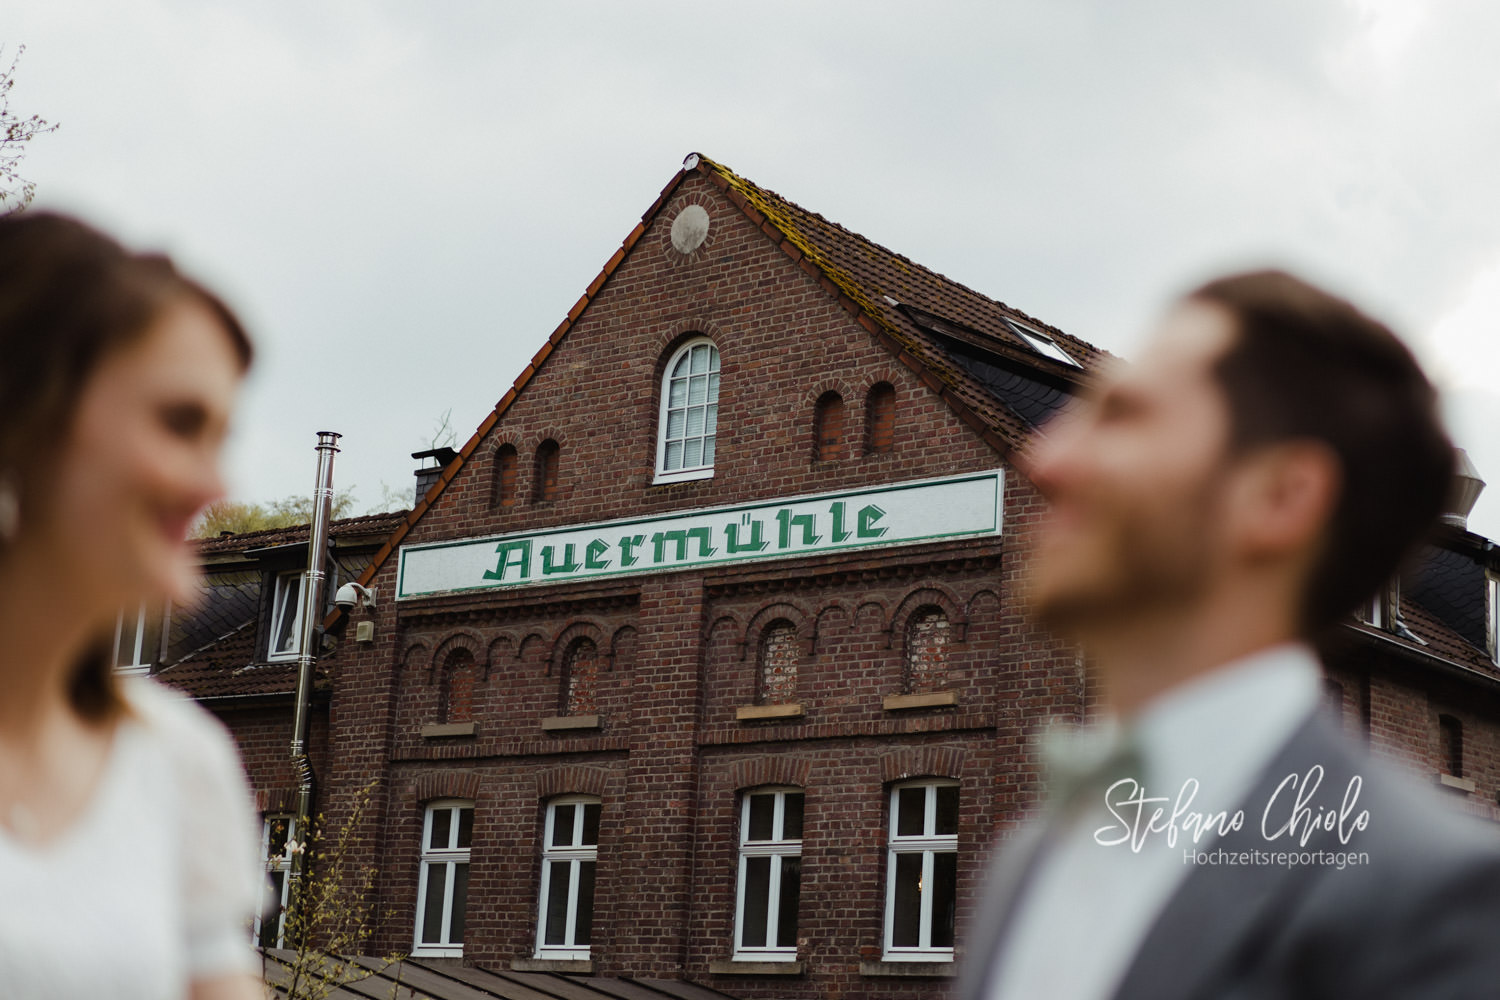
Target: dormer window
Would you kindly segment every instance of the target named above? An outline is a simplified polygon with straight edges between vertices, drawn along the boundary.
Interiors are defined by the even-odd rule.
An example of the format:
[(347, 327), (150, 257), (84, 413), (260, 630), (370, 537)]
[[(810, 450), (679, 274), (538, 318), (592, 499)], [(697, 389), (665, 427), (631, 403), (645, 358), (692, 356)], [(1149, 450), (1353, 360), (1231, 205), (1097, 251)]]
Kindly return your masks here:
[(274, 581), (267, 659), (272, 661), (294, 659), (299, 655), (300, 627), (302, 611), (303, 573), (295, 570), (276, 574)]
[(658, 428), (658, 445), (655, 482), (659, 483), (712, 477), (714, 468), (720, 371), (720, 355), (713, 342), (700, 336), (685, 343), (673, 354), (664, 370)]
[(1064, 352), (1050, 336), (1017, 320), (1006, 319), (1005, 324), (1030, 347), (1034, 352), (1074, 368), (1081, 368), (1080, 364)]

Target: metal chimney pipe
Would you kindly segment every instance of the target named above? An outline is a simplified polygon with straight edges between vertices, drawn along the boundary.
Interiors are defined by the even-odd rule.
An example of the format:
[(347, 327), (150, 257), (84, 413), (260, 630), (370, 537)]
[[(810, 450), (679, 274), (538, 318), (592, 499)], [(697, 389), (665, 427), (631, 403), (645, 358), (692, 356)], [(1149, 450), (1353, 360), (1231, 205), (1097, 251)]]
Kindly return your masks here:
[[(305, 843), (309, 834), (314, 786), (314, 775), (307, 748), (311, 693), (318, 650), (315, 645), (321, 619), (325, 581), (324, 563), (332, 508), (334, 455), (340, 450), (336, 442), (342, 436), (336, 432), (318, 431), (318, 465), (309, 538), (308, 565), (302, 584), (298, 667), (293, 734), (290, 745), (290, 754), (298, 782), (296, 817), (296, 837)], [(304, 867), (305, 850), (292, 853), (290, 874), (293, 890), (299, 889)]]

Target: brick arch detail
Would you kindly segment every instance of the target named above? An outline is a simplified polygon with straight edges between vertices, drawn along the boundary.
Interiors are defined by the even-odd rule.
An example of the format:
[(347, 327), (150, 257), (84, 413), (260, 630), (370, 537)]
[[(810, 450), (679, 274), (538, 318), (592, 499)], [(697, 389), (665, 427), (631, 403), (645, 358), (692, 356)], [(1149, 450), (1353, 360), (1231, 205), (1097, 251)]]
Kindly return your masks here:
[(693, 337), (702, 336), (709, 338), (718, 348), (723, 358), (725, 328), (716, 320), (704, 315), (694, 315), (673, 320), (657, 334), (652, 343), (656, 356), (653, 373), (656, 384), (653, 395), (659, 394), (661, 381), (668, 361), (682, 343)]
[(560, 670), (568, 648), (579, 638), (586, 638), (593, 642), (599, 655), (608, 656), (610, 649), (610, 644), (606, 639), (608, 632), (600, 623), (592, 619), (575, 619), (562, 629), (555, 638), (549, 661), (549, 673)]
[(466, 629), (453, 632), (442, 639), (434, 649), (428, 668), (434, 677), (444, 665), (450, 653), (458, 649), (467, 650), (472, 656), (477, 667), (481, 664), (485, 647), (485, 642), (482, 636), (475, 632)]
[(965, 620), (972, 620), (977, 614), (981, 614), (987, 611), (998, 611), (1002, 607), (999, 594), (996, 590), (985, 588), (976, 591), (969, 599), (965, 607)]
[(953, 590), (944, 584), (929, 580), (919, 584), (907, 592), (897, 606), (891, 617), (887, 627), (889, 646), (895, 649), (897, 636), (901, 637), (900, 646), (904, 648), (906, 627), (911, 616), (922, 607), (935, 606), (944, 611), (953, 629), (953, 641), (964, 642), (968, 618), (964, 611), (965, 604)]
[(856, 385), (861, 411), (865, 408), (870, 391), (877, 385), (886, 384), (896, 390), (899, 399), (902, 377), (895, 371), (872, 373), (863, 377)]
[[(639, 631), (635, 626), (625, 625), (616, 629), (609, 636), (608, 646), (605, 650), (607, 669), (613, 671), (619, 664), (620, 649), (621, 643), (638, 640)], [(634, 663), (626, 663), (624, 667), (632, 667)]]
[(585, 794), (604, 797), (610, 776), (608, 769), (581, 765), (563, 765), (538, 772), (536, 779), (537, 797), (543, 800), (566, 794)]
[(832, 378), (818, 381), (804, 394), (802, 408), (810, 412), (825, 395), (832, 392), (838, 394), (848, 408), (851, 401), (851, 389), (849, 384), (840, 379)]
[(740, 760), (734, 763), (731, 773), (732, 784), (736, 791), (770, 785), (807, 786), (812, 767), (811, 759), (785, 754), (754, 757)]
[(855, 618), (855, 612), (849, 601), (834, 600), (819, 608), (814, 617), (813, 637), (814, 641), (814, 653), (818, 652), (817, 647), (830, 629), (830, 623), (842, 617), (842, 627), (846, 629), (852, 628)]
[[(516, 646), (516, 661), (523, 661), (529, 649), (534, 648), (533, 643), (545, 649), (552, 646), (545, 634), (538, 630), (533, 629), (524, 634)], [(546, 671), (549, 675), (551, 671), (551, 660), (548, 656), (546, 666)]]
[(961, 780), (967, 753), (964, 749), (954, 747), (933, 746), (905, 748), (887, 753), (880, 756), (881, 779), (883, 783), (888, 783), (922, 777), (942, 777)]
[(851, 626), (856, 623), (869, 609), (874, 612), (874, 619), (878, 630), (885, 631), (885, 625), (888, 615), (888, 609), (885, 603), (877, 599), (867, 598), (854, 607)]
[(763, 630), (771, 623), (777, 620), (786, 619), (795, 627), (799, 644), (799, 651), (802, 656), (809, 655), (815, 644), (815, 618), (803, 604), (782, 599), (764, 606), (751, 616), (741, 643), (741, 659), (747, 659), (750, 650), (758, 649)]
[(440, 799), (450, 798), (477, 801), (481, 792), (482, 781), (480, 773), (472, 771), (439, 770), (427, 772), (416, 777), (409, 786), (408, 795), (418, 804)]
[(428, 670), (431, 660), (428, 653), (430, 647), (426, 641), (416, 641), (408, 644), (400, 660), (400, 664), (403, 669), (422, 670)]
[(723, 613), (714, 619), (704, 632), (705, 644), (712, 642), (714, 636), (723, 628), (731, 641), (737, 641), (743, 636), (744, 626), (737, 615), (730, 613)]

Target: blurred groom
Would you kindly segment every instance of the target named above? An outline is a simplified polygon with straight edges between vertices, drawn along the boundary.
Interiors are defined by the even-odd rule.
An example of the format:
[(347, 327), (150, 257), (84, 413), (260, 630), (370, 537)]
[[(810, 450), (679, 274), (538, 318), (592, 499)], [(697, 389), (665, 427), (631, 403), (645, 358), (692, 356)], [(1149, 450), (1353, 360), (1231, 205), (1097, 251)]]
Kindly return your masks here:
[(1022, 467), (1050, 504), (1033, 560), (1028, 598), (1039, 621), (1080, 644), (1103, 700), (1103, 719), (1067, 741), (1054, 740), (1050, 806), (1001, 849), (965, 940), (964, 1000), (1184, 1000), (1191, 998), (1500, 998), (1500, 836), (1492, 826), (1449, 810), (1436, 793), (1371, 763), (1318, 707), (1323, 682), (1310, 641), (1378, 590), (1438, 517), (1452, 476), (1453, 452), (1437, 418), (1435, 393), (1406, 348), (1385, 327), (1346, 302), (1282, 272), (1259, 272), (1212, 281), (1174, 304), (1136, 364), (1111, 373), (1085, 400), (1039, 435)]

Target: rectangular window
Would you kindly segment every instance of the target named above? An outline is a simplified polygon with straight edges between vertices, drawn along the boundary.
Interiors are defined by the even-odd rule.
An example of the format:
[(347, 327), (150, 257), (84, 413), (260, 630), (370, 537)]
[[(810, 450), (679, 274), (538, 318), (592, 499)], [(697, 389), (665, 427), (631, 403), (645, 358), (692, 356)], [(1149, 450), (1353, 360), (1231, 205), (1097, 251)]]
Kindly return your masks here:
[(472, 802), (448, 800), (431, 803), (427, 808), (424, 819), (415, 934), (414, 956), (462, 956), (474, 812)]
[(768, 789), (748, 793), (742, 798), (740, 824), (740, 851), (734, 959), (744, 961), (794, 961), (797, 954), (797, 926), (800, 896), (804, 793), (795, 789)]
[(544, 828), (541, 883), (536, 958), (583, 960), (590, 958), (590, 950), (601, 806), (599, 800), (580, 796), (567, 796), (548, 803)]
[(958, 787), (956, 782), (928, 781), (896, 785), (891, 792), (884, 952), (886, 961), (952, 961), (956, 910)]
[(135, 608), (121, 611), (117, 618), (113, 647), (113, 665), (118, 671), (128, 673), (149, 673), (152, 664), (158, 656), (161, 637), (161, 619), (148, 613), (148, 607), (143, 603)]
[(274, 580), (267, 659), (272, 660), (295, 659), (299, 654), (301, 619), (303, 604), (304, 574), (298, 570), (277, 574)]
[(262, 859), (272, 887), (276, 910), (256, 917), (254, 929), (255, 944), (264, 948), (284, 948), (286, 907), (288, 901), (290, 861), (287, 851), (288, 841), (295, 841), (295, 819), (287, 815), (267, 815), (264, 820), (262, 842)]

